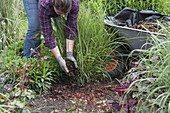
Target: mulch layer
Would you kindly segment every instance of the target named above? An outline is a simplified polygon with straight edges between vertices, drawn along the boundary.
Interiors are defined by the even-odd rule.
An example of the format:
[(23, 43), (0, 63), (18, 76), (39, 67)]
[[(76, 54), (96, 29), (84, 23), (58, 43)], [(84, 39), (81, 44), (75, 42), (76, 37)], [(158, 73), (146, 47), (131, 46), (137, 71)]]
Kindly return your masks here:
[(78, 86), (75, 84), (57, 84), (53, 85), (53, 86), (48, 93), (49, 94), (42, 95), (34, 99), (30, 100), (29, 104), (32, 113), (71, 113), (69, 112), (76, 113), (119, 113), (118, 111), (114, 110), (112, 104), (108, 103), (111, 101), (119, 101), (119, 97), (117, 93), (115, 91), (114, 93), (114, 88), (118, 86), (118, 83), (116, 82), (111, 82), (113, 83), (95, 84), (89, 84), (85, 86)]

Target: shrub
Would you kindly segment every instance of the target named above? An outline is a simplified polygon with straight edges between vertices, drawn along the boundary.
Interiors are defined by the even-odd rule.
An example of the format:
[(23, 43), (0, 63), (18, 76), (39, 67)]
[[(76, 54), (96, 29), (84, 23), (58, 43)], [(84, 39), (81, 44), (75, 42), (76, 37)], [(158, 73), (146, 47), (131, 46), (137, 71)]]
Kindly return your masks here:
[(52, 75), (53, 70), (51, 69), (51, 65), (50, 61), (46, 60), (50, 58), (51, 57), (45, 54), (45, 53), (37, 58), (38, 59), (32, 58), (28, 59), (20, 57), (22, 51), (21, 50), (23, 47), (23, 42), (18, 42), (20, 43), (15, 42), (17, 43), (12, 44), (8, 47), (1, 53), (0, 60), (2, 61), (1, 64), (0, 69), (1, 77), (4, 77), (6, 81), (6, 84), (12, 84), (12, 86), (14, 86), (19, 83), (20, 85), (22, 81), (23, 76), (24, 78), (23, 83), (24, 81), (24, 87), (27, 86), (27, 88), (31, 89), (37, 92), (38, 93), (40, 93), (44, 91), (48, 91), (46, 90), (49, 89), (51, 85), (53, 80)]

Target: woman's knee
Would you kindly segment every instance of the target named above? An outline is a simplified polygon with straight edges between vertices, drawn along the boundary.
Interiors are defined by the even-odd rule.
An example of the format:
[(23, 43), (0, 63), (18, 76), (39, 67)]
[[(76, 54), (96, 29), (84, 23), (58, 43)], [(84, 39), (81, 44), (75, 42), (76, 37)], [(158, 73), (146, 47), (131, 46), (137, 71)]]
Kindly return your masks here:
[(40, 39), (41, 33), (40, 29), (36, 28), (31, 28), (29, 29), (28, 29), (27, 33), (27, 37), (25, 38), (30, 39), (36, 39), (34, 38), (39, 39)]

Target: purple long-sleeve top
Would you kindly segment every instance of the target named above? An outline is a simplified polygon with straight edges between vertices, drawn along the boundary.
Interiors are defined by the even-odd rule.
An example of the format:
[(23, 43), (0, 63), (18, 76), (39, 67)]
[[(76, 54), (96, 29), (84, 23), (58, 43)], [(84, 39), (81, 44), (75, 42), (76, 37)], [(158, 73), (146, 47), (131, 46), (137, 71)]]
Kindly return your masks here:
[[(39, 13), (39, 17), (41, 29), (44, 37), (44, 39), (45, 43), (44, 41), (45, 46), (49, 48), (50, 49), (52, 49), (56, 47), (56, 42), (53, 34), (52, 31), (51, 17), (59, 16), (55, 13), (54, 8), (52, 4), (52, 0), (39, 0), (39, 6), (38, 4)], [(72, 0), (72, 7), (70, 11), (67, 16), (66, 26), (65, 33), (67, 39), (74, 40), (77, 36), (77, 20), (79, 9), (79, 1), (77, 0)]]

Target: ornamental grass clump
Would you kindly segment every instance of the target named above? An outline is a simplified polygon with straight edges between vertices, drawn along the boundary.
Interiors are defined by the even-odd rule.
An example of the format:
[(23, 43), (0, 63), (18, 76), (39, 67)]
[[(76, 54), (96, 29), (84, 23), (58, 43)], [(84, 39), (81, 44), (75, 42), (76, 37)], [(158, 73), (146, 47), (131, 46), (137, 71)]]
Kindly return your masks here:
[(137, 92), (136, 96), (139, 100), (139, 103), (137, 109), (136, 107), (137, 112), (150, 112), (165, 113), (170, 112), (170, 105), (170, 81), (170, 54), (170, 39), (169, 28), (164, 28), (166, 27), (162, 26), (166, 32), (167, 33), (165, 38), (164, 39), (160, 39), (160, 37), (153, 35), (152, 36), (153, 41), (152, 46), (152, 47), (147, 50), (139, 50), (142, 54), (140, 57), (140, 66), (139, 66), (129, 74), (129, 79), (135, 78), (132, 84), (131, 85), (131, 90), (137, 90)]
[[(113, 56), (111, 56), (111, 54), (116, 47), (120, 46), (120, 42), (116, 39), (115, 34), (115, 32), (110, 33), (109, 34), (105, 28), (104, 20), (105, 16), (105, 9), (103, 9), (103, 7), (102, 0), (100, 0), (97, 2), (93, 0), (91, 0), (87, 2), (81, 2), (80, 5), (80, 9), (78, 19), (78, 36), (76, 40), (75, 41), (75, 49), (74, 54), (77, 60), (79, 68), (78, 69), (78, 74), (76, 78), (77, 82), (82, 85), (88, 82), (95, 81), (101, 81), (105, 79), (108, 79), (109, 77), (106, 71), (106, 65)], [(65, 20), (64, 18), (59, 18), (57, 19), (57, 23), (56, 25), (54, 20), (54, 25), (56, 26), (56, 30), (53, 31), (56, 36), (57, 43), (63, 56), (65, 56), (65, 40), (63, 39), (64, 35), (64, 34)]]
[(79, 64), (79, 81), (80, 83), (84, 83), (92, 81), (99, 81), (109, 77), (106, 73), (106, 65), (109, 61), (111, 57), (111, 54), (115, 48), (116, 48), (121, 45), (120, 44), (118, 40), (116, 40), (115, 33), (110, 34), (106, 31), (104, 23), (105, 13), (103, 7), (102, 0), (100, 0), (97, 2), (93, 0), (92, 0), (88, 2), (89, 3), (83, 2), (81, 4), (81, 8), (79, 14), (78, 24), (79, 30), (79, 35), (76, 44), (76, 57)]
[(17, 26), (20, 26), (21, 22), (20, 16), (22, 12), (22, 10), (20, 9), (22, 9), (21, 5), (22, 5), (20, 0), (1, 0), (0, 5), (0, 17), (2, 21), (0, 21), (0, 50), (4, 49), (4, 47), (9, 45), (11, 43), (16, 41), (17, 38), (18, 40), (19, 31), (19, 27)]

